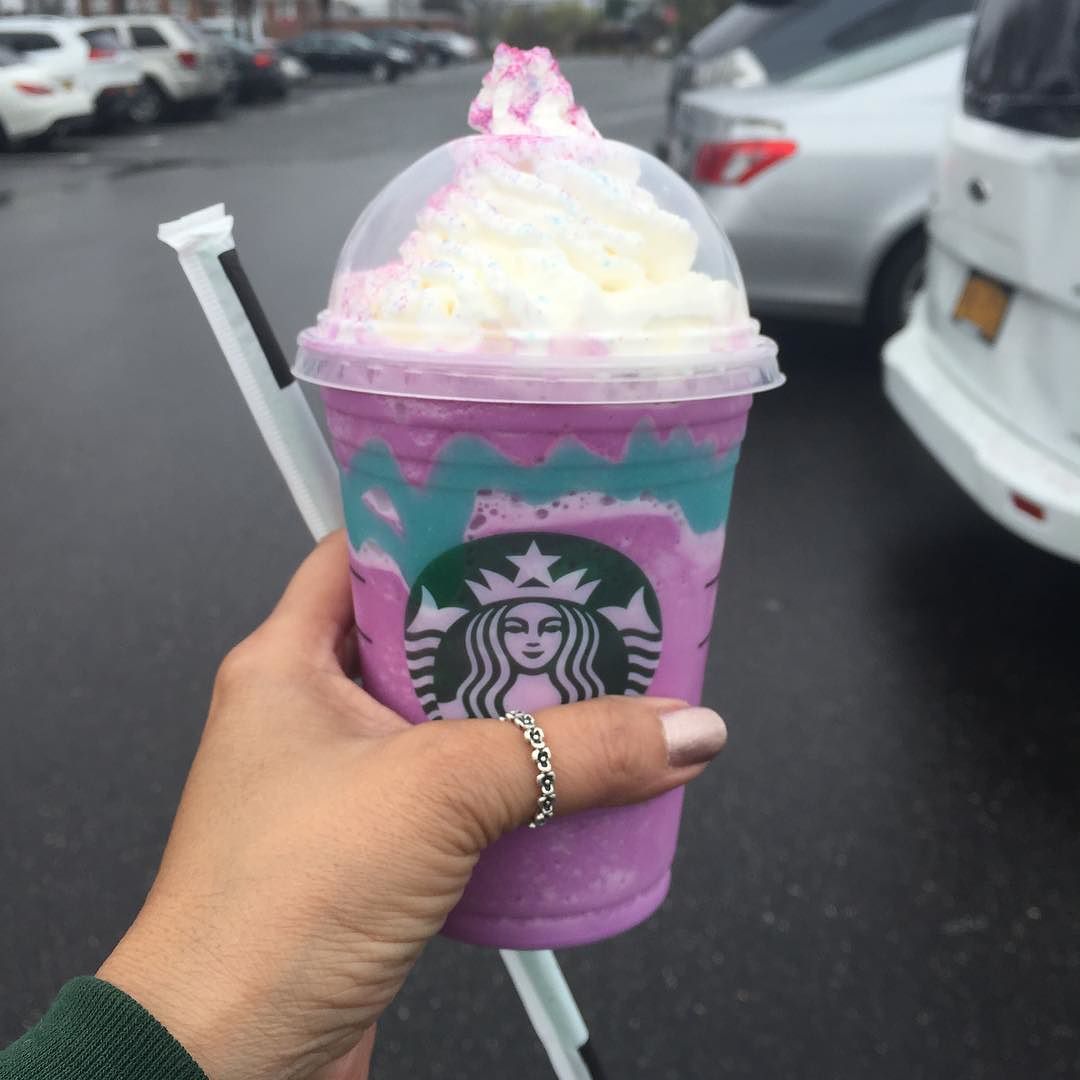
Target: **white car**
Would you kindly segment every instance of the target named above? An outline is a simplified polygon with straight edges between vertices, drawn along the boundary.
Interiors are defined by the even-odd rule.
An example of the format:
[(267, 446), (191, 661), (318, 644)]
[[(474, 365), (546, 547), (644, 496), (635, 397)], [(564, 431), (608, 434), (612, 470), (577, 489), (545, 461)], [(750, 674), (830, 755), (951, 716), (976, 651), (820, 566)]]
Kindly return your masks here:
[(669, 160), (694, 186), (730, 236), (740, 262), (752, 306), (759, 312), (868, 323), (885, 336), (902, 325), (922, 278), (925, 241), (923, 227), (949, 110), (956, 100), (972, 17), (966, 14), (936, 21), (822, 64), (780, 85), (750, 89), (725, 88), (684, 94), (677, 113)]
[(139, 90), (141, 79), (139, 65), (133, 54), (122, 46), (116, 36), (89, 27), (83, 20), (46, 16), (5, 18), (0, 21), (0, 44), (59, 80), (70, 80), (90, 94), (95, 114), (101, 122), (125, 120)]
[(132, 117), (139, 123), (153, 123), (179, 106), (188, 106), (211, 112), (229, 99), (233, 89), (231, 65), (223, 49), (186, 20), (164, 15), (116, 15), (91, 17), (82, 21), (86, 26), (113, 31), (124, 46), (134, 51), (141, 69), (143, 91), (132, 109)]
[(24, 60), (11, 50), (0, 45), (0, 147), (13, 145), (31, 139), (43, 142), (72, 125), (89, 122), (92, 115), (92, 101), (88, 92), (75, 84), (75, 80), (55, 78), (39, 65)]
[(939, 463), (988, 514), (1033, 545), (1080, 562), (1080, 202), (1080, 71), (1074, 63), (1075, 36), (1062, 32), (1080, 21), (1080, 0), (1057, 0), (1052, 4), (999, 0), (981, 7), (966, 74), (963, 110), (953, 118), (940, 169), (938, 197), (929, 222), (930, 242), (925, 290), (917, 299), (910, 324), (885, 347), (885, 389), (893, 405)]

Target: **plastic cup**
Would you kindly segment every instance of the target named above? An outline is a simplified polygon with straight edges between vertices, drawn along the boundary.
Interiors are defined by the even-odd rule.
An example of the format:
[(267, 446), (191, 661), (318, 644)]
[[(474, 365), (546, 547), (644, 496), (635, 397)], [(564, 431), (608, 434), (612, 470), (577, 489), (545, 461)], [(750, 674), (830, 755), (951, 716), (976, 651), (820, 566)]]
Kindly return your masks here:
[[(774, 347), (748, 318), (694, 340), (620, 336), (617, 326), (588, 340), (538, 340), (536, 333), (466, 327), (444, 347), (410, 328), (374, 330), (354, 319), (349, 282), (392, 259), (425, 203), (450, 181), (473, 140), (462, 140), (431, 155), (390, 185), (362, 217), (342, 253), (328, 310), (302, 338), (296, 373), (320, 386), (342, 482), (364, 686), (380, 701), (415, 723), (529, 711), (607, 694), (654, 695), (700, 701), (734, 474), (753, 392), (781, 383)], [(639, 924), (660, 905), (669, 888), (683, 795), (679, 789), (639, 805), (557, 817), (541, 830), (518, 829), (486, 851), (443, 933), (469, 943), (512, 949), (548, 949), (596, 942)], [(742, 293), (737, 267), (724, 237), (688, 187), (655, 160), (618, 145), (606, 152), (637, 155), (643, 183), (661, 203), (693, 224), (701, 241), (699, 263)], [(550, 139), (539, 152), (516, 143), (506, 154), (566, 152)]]

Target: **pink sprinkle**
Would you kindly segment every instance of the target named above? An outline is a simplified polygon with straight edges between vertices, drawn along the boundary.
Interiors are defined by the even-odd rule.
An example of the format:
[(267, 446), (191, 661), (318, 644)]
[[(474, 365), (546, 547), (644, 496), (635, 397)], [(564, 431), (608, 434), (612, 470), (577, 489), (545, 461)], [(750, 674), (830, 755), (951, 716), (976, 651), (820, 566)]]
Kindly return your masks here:
[[(584, 109), (574, 104), (573, 92), (550, 51), (544, 47), (522, 50), (501, 43), (496, 49), (492, 68), (483, 79), (481, 91), (470, 107), (468, 118), (470, 126), (482, 134), (499, 136), (522, 134), (520, 127), (525, 127), (525, 134), (539, 136), (565, 133), (567, 126), (580, 135), (598, 137), (598, 133)], [(543, 118), (538, 115), (539, 106), (545, 103), (557, 104), (556, 108), (547, 109)], [(548, 119), (554, 114), (558, 122), (553, 126)]]

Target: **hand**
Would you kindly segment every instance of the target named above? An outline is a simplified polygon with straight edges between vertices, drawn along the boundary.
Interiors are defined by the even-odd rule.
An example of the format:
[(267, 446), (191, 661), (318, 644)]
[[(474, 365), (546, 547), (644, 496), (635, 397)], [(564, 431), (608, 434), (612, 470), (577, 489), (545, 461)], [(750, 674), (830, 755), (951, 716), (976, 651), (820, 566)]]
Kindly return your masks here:
[[(436, 933), (461, 895), (481, 850), (535, 812), (536, 784), (523, 740), (515, 726), (494, 720), (441, 721), (413, 727), (358, 688), (351, 678), (353, 621), (344, 536), (336, 533), (306, 559), (268, 620), (228, 655), (218, 672), (206, 725), (157, 878), (138, 918), (97, 974), (137, 999), (169, 1029), (213, 1080), (290, 1080), (317, 1076), (342, 1080), (366, 1077), (375, 1021), (398, 991), (426, 941)], [(607, 698), (538, 713), (556, 764), (560, 814), (647, 799), (696, 777), (725, 742), (723, 722), (712, 712), (665, 699)]]

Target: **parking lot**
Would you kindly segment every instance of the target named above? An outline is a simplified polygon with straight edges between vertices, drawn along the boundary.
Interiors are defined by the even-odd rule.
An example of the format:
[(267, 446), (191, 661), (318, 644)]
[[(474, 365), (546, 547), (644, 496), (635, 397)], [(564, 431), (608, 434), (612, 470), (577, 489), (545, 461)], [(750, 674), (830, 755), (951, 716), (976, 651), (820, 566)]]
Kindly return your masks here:
[[(923, 451), (882, 397), (878, 348), (859, 332), (809, 323), (773, 323), (789, 384), (756, 401), (735, 492), (705, 699), (728, 719), (730, 746), (689, 794), (672, 895), (656, 918), (620, 939), (560, 955), (611, 1078), (782, 1080), (1011, 1080), (1080, 1074), (1080, 912), (1080, 749), (1075, 614), (1080, 608), (1080, 569), (1018, 541), (984, 516)], [(467, 64), (380, 86), (334, 76), (294, 92), (288, 102), (110, 136), (69, 136), (50, 151), (0, 156), (0, 326), (4, 327), (5, 391), (0, 398), (0, 453), (6, 465), (0, 683), (0, 1046), (31, 1024), (67, 977), (93, 971), (134, 914), (151, 879), (199, 733), (216, 663), (263, 615), (310, 544), (171, 252), (156, 240), (156, 224), (221, 200), (235, 216), (239, 252), (286, 349), (324, 303), (334, 259), (356, 215), (387, 180), (435, 144), (459, 134), (484, 67)], [(495, 955), (436, 940), (379, 1029), (375, 1077), (544, 1077), (543, 1056)], [(564, 68), (604, 134), (650, 148), (660, 129), (665, 67), (654, 60), (576, 59)]]

